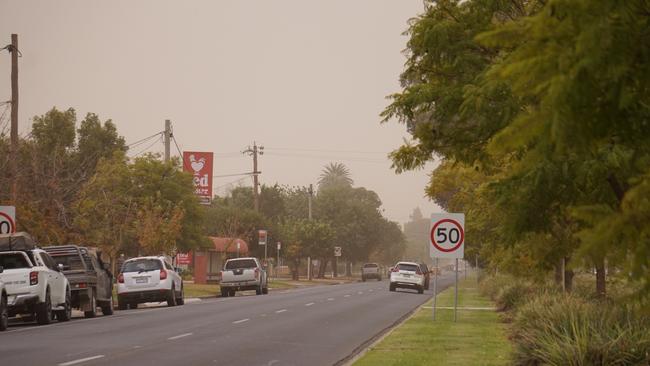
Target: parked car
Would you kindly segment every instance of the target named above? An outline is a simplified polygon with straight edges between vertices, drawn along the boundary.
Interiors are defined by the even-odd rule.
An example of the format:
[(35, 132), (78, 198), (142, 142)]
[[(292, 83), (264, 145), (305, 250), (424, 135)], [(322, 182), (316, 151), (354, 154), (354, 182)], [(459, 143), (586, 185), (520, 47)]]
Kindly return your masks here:
[(126, 260), (122, 267), (121, 272), (118, 276), (118, 287), (117, 291), (118, 297), (118, 309), (124, 310), (128, 307), (133, 308), (137, 308), (138, 304), (148, 302), (161, 302), (166, 301), (169, 306), (184, 305), (184, 291), (182, 279), (171, 264), (171, 260), (163, 256), (148, 256), (146, 257), (139, 257)]
[(425, 263), (422, 263), (418, 266), (420, 266), (421, 271), (424, 276), (425, 280), (424, 284), (424, 288), (427, 290), (429, 290), (430, 286), (430, 276), (431, 272), (428, 267)]
[(367, 263), (362, 266), (361, 274), (362, 280), (362, 281), (366, 282), (365, 281), (370, 278), (374, 278), (378, 280), (380, 282), (382, 278), (379, 266), (377, 263)]
[(49, 324), (55, 317), (60, 321), (68, 321), (71, 317), (71, 300), (70, 287), (67, 279), (51, 257), (43, 249), (38, 249), (33, 239), (26, 233), (0, 234), (0, 267), (4, 268), (0, 276), (0, 281), (4, 282), (7, 296), (7, 302), (8, 318), (19, 314), (28, 319), (35, 317), (38, 324)]
[(413, 262), (398, 262), (391, 271), (389, 290), (394, 291), (398, 288), (403, 288), (416, 289), (421, 294), (423, 293), (424, 289), (425, 278), (419, 265)]
[(64, 274), (70, 283), (72, 307), (81, 310), (87, 318), (95, 317), (98, 305), (104, 315), (113, 315), (113, 275), (101, 259), (96, 249), (73, 245), (64, 245), (62, 246), (52, 246), (43, 248), (54, 260), (58, 264), (62, 265)]
[[(7, 295), (5, 287), (4, 282), (0, 281), (0, 331), (6, 330), (8, 325), (8, 312)], [(0, 275), (3, 271), (3, 269), (0, 265)]]
[(235, 296), (236, 291), (255, 290), (257, 295), (268, 294), (268, 283), (267, 272), (261, 265), (258, 259), (253, 257), (245, 257), (243, 258), (230, 259), (225, 262), (224, 267), (220, 274), (221, 280), (220, 284), (222, 297)]

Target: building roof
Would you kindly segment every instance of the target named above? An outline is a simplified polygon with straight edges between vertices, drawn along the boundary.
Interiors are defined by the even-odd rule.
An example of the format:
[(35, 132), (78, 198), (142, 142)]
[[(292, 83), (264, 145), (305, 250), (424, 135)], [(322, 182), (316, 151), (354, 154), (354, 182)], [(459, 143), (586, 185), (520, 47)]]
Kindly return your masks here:
[(249, 252), (249, 247), (247, 242), (241, 239), (237, 238), (211, 237), (208, 238), (213, 242), (214, 248), (217, 252), (236, 253), (238, 252), (237, 247), (237, 243), (239, 243), (239, 254), (245, 254)]

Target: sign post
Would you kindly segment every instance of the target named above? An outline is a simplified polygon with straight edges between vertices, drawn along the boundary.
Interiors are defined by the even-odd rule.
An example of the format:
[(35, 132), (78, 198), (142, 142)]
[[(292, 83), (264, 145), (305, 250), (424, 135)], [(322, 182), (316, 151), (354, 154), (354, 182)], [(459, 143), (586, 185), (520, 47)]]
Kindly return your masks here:
[(259, 245), (263, 245), (265, 247), (265, 251), (264, 262), (266, 266), (267, 260), (267, 252), (268, 246), (266, 245), (267, 243), (267, 231), (265, 230), (259, 230), (258, 233), (258, 241)]
[(8, 234), (15, 233), (16, 231), (15, 206), (0, 206), (0, 234)]
[[(464, 228), (465, 216), (461, 213), (445, 213), (441, 214), (432, 214), (431, 219), (430, 242), (430, 256), (436, 260), (436, 266), (438, 269), (438, 262), (439, 258), (451, 258), (455, 259), (455, 292), (454, 315), (454, 321), (457, 322), (458, 288), (458, 259), (464, 257), (464, 245), (465, 233)], [(436, 301), (437, 291), (437, 268), (434, 280), (433, 309), (433, 319), (435, 320)]]

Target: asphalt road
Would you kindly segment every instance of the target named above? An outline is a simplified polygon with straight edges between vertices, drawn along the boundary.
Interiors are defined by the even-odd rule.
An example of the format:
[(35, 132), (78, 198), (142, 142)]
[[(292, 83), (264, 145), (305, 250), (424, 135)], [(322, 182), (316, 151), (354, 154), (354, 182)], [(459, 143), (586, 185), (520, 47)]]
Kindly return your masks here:
[[(388, 292), (388, 281), (371, 281), (273, 292), (268, 295), (258, 296), (246, 294), (232, 298), (215, 298), (171, 308), (165, 307), (118, 311), (112, 316), (99, 316), (93, 319), (75, 319), (66, 323), (54, 323), (48, 326), (14, 325), (0, 335), (0, 365), (56, 365), (60, 366), (85, 365), (262, 365), (333, 365), (345, 359), (407, 315), (432, 296), (432, 290), (421, 295), (414, 291), (400, 289), (396, 292)], [(452, 275), (439, 276), (439, 290), (453, 283)]]

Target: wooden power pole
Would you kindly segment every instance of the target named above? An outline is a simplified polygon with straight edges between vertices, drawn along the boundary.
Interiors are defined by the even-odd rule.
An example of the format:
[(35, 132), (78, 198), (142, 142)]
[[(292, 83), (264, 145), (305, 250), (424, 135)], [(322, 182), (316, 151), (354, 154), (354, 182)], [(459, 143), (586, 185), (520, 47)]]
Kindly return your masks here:
[(164, 145), (165, 149), (164, 154), (164, 160), (169, 162), (170, 158), (170, 154), (171, 126), (171, 121), (169, 120), (165, 120), (164, 141)]
[(11, 200), (13, 205), (17, 205), (17, 190), (18, 170), (17, 166), (18, 142), (18, 104), (19, 100), (18, 83), (18, 34), (12, 34), (11, 37), (12, 42), (8, 49), (11, 54), (12, 65), (11, 70), (11, 87), (12, 91), (11, 106), (11, 130), (10, 134), (11, 144), (10, 152), (11, 172), (11, 176), (12, 180), (11, 185)]

